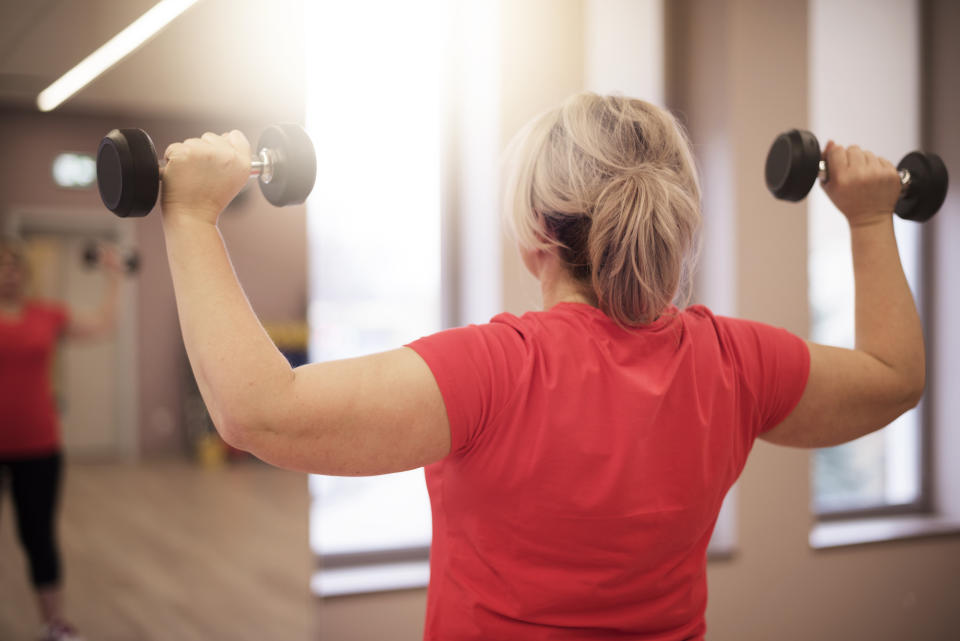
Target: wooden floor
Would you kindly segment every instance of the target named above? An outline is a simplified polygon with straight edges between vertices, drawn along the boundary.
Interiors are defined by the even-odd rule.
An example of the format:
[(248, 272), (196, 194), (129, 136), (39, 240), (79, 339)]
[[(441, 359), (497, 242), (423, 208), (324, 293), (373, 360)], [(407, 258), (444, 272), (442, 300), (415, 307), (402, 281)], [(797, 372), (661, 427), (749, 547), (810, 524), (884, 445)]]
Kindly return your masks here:
[[(308, 544), (308, 489), (305, 475), (285, 472), (255, 462), (234, 464), (217, 471), (204, 470), (185, 462), (131, 464), (67, 464), (59, 532), (64, 563), (67, 613), (88, 641), (166, 641), (265, 640), (304, 641), (317, 638), (318, 607), (308, 588), (313, 559)], [(15, 536), (9, 489), (0, 506), (0, 641), (33, 640), (40, 625), (27, 579), (25, 562)]]

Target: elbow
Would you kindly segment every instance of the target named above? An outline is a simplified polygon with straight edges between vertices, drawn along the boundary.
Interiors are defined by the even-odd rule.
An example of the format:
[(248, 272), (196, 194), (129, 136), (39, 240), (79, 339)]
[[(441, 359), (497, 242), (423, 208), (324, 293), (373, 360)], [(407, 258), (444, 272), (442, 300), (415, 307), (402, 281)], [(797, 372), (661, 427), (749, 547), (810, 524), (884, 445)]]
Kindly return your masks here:
[(908, 395), (909, 409), (917, 407), (922, 399), (925, 392), (925, 377), (922, 372), (909, 388)]
[(211, 411), (211, 417), (218, 432), (225, 443), (236, 449), (260, 456), (271, 440), (270, 436), (273, 432), (274, 415), (262, 408), (249, 406), (245, 407), (236, 407), (231, 411), (219, 411), (216, 416)]
[(250, 447), (248, 444), (250, 440), (249, 434), (240, 426), (234, 423), (214, 422), (215, 426), (221, 438), (226, 444), (235, 449), (245, 451), (250, 451)]
[(900, 402), (901, 414), (906, 412), (918, 406), (925, 392), (925, 376), (922, 370), (903, 379), (898, 396)]
[(213, 423), (222, 440), (229, 446), (242, 451), (251, 451), (251, 444), (254, 438), (253, 422), (247, 418), (233, 413), (226, 413), (222, 411), (216, 411), (212, 408), (208, 408)]
[(215, 426), (222, 439), (232, 447), (260, 456), (261, 452), (268, 449), (277, 431), (276, 426), (285, 424), (283, 418), (288, 415), (285, 388), (275, 386), (265, 390), (260, 386), (243, 386), (220, 395), (209, 393), (212, 402), (207, 403), (209, 412)]
[(912, 385), (910, 389), (910, 399), (912, 403), (911, 407), (917, 407), (924, 396), (926, 385), (926, 368), (927, 364), (925, 350), (921, 347), (915, 373), (911, 378)]

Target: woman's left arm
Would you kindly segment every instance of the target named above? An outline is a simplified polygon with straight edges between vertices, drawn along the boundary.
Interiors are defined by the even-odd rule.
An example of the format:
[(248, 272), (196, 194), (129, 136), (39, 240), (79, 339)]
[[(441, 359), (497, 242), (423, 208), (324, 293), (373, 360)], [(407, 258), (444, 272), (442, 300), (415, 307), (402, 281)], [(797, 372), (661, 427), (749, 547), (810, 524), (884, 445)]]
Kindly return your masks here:
[(68, 337), (72, 339), (93, 340), (104, 338), (114, 331), (116, 324), (117, 309), (122, 269), (119, 256), (114, 248), (106, 247), (101, 250), (101, 262), (106, 282), (106, 289), (99, 306), (95, 312), (88, 314), (77, 314), (71, 310), (66, 332)]
[(292, 369), (259, 323), (238, 282), (217, 225), (218, 216), (245, 182), (249, 172), (249, 144), (239, 131), (219, 136), (208, 134), (167, 148), (162, 200), (164, 232), (183, 338), (198, 386), (217, 429), (227, 442), (280, 467), (334, 475), (371, 475), (415, 468), (442, 459), (450, 450), (449, 424), (442, 397), (428, 365), (413, 351), (406, 348), (354, 359), (314, 364)]

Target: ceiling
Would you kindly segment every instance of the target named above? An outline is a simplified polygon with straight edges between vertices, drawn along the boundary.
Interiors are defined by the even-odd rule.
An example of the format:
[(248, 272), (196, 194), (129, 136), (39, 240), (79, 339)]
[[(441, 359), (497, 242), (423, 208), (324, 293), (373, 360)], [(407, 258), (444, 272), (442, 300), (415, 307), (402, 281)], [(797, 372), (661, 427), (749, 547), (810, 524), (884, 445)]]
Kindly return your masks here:
[[(201, 0), (154, 38), (57, 108), (65, 112), (147, 115), (167, 117), (228, 116), (247, 121), (303, 120), (305, 67), (302, 0)], [(33, 109), (39, 92), (155, 4), (155, 0), (0, 0), (0, 104)]]

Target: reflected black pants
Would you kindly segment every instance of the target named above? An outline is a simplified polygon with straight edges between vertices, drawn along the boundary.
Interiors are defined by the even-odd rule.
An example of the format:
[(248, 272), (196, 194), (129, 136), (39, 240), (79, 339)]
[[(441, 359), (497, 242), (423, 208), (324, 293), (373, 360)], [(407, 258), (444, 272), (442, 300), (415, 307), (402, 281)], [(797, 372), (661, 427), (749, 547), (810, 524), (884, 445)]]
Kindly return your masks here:
[(57, 585), (60, 581), (60, 559), (56, 539), (55, 519), (62, 477), (62, 455), (58, 452), (51, 455), (10, 459), (0, 457), (0, 497), (4, 495), (5, 485), (10, 485), (16, 514), (19, 539), (28, 557), (32, 583), (38, 589)]

